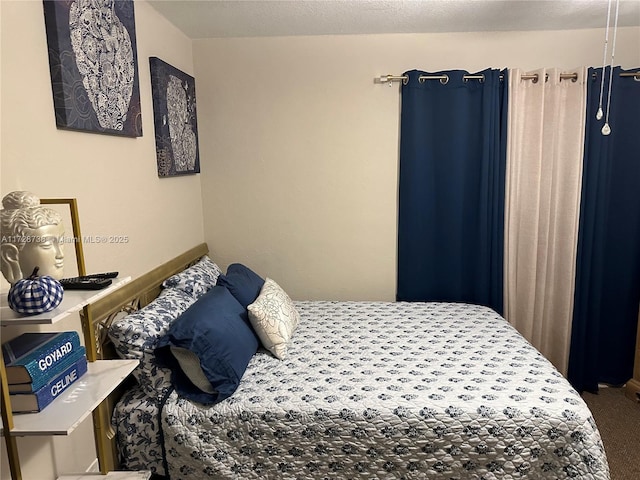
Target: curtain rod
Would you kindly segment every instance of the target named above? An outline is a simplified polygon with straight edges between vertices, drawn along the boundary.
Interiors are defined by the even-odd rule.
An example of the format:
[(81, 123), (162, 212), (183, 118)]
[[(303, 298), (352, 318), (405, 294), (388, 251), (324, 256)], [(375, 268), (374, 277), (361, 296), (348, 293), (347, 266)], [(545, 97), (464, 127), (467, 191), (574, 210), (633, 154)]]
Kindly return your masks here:
[[(376, 78), (376, 83), (389, 83), (390, 86), (392, 82), (401, 82), (406, 85), (409, 79), (408, 75), (392, 75), (388, 74)], [(444, 84), (448, 83), (449, 77), (446, 75), (422, 75), (418, 77), (419, 81), (423, 82), (427, 80), (440, 80), (440, 82)], [(570, 80), (574, 82), (577, 81), (578, 75), (577, 73), (560, 73), (560, 80)], [(484, 81), (484, 74), (470, 74), (462, 76), (464, 80), (476, 79), (476, 80)], [(524, 74), (520, 76), (522, 80), (532, 80), (535, 84), (539, 79), (539, 74)], [(625, 72), (620, 74), (620, 77), (635, 77), (636, 80), (640, 80), (640, 71), (635, 72)], [(548, 80), (548, 74), (546, 74), (545, 81)], [(502, 80), (504, 76), (500, 75), (500, 79)]]

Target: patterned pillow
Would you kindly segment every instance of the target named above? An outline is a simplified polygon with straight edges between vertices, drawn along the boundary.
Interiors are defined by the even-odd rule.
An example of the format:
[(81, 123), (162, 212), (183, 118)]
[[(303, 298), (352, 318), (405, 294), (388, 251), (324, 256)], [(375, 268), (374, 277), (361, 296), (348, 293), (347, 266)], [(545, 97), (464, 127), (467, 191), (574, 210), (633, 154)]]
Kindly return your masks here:
[(277, 283), (268, 277), (255, 301), (247, 307), (250, 321), (263, 346), (278, 358), (283, 360), (287, 353), (288, 344), (299, 322), (300, 317), (291, 299)]
[(201, 296), (214, 286), (216, 285), (218, 278), (222, 273), (220, 269), (206, 254), (202, 259), (192, 266), (177, 274), (167, 279), (163, 283), (163, 288), (177, 288), (196, 298)]
[(110, 327), (108, 334), (116, 349), (118, 355), (126, 359), (139, 359), (140, 363), (133, 373), (140, 385), (150, 392), (157, 392), (169, 384), (170, 372), (157, 365), (154, 353), (157, 341), (164, 336), (175, 319), (191, 305), (195, 302), (195, 298), (181, 290), (176, 288), (171, 288), (162, 291), (160, 295), (148, 305), (138, 311), (115, 320)]

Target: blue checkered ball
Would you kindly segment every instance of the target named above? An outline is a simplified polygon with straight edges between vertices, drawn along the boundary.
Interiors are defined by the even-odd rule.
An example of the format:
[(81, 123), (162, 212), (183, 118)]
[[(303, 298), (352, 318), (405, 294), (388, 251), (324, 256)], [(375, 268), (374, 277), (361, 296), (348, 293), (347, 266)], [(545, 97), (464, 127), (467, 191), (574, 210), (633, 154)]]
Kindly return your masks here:
[(50, 311), (57, 307), (62, 301), (64, 291), (62, 285), (55, 279), (49, 276), (37, 276), (37, 270), (28, 278), (20, 280), (11, 286), (8, 295), (8, 302), (11, 309), (22, 314), (38, 314)]

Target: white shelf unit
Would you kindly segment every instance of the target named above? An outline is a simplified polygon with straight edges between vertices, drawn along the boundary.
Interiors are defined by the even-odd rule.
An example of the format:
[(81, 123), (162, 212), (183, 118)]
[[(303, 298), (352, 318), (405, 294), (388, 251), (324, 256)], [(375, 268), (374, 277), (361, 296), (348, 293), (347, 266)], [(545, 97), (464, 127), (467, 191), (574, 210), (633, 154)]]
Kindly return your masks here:
[[(138, 365), (138, 360), (92, 360), (88, 354), (88, 371), (76, 382), (40, 412), (25, 414), (12, 414), (10, 404), (10, 396), (3, 391), (2, 400), (2, 420), (1, 433), (6, 439), (12, 474), (12, 480), (22, 480), (15, 437), (22, 436), (69, 435), (85, 419), (92, 414), (96, 414), (103, 402)], [(0, 326), (52, 325), (71, 314), (82, 310), (93, 302), (111, 293), (131, 281), (131, 276), (113, 278), (111, 286), (98, 290), (71, 290), (65, 291), (62, 302), (56, 309), (43, 314), (27, 316), (16, 313), (7, 306), (6, 294), (2, 294), (2, 302), (0, 306)], [(6, 379), (2, 378), (2, 385), (6, 388)], [(7, 431), (7, 426), (12, 424), (12, 428)], [(0, 356), (4, 373), (4, 362)], [(88, 334), (85, 330), (85, 343)], [(98, 475), (93, 478), (102, 478)]]
[(88, 473), (73, 475), (65, 475), (58, 477), (58, 480), (146, 480), (150, 478), (152, 472), (146, 471), (134, 472), (114, 471), (108, 473), (105, 475), (97, 473)]
[(59, 306), (54, 310), (42, 314), (26, 316), (18, 313), (9, 308), (6, 292), (0, 295), (0, 325), (4, 326), (45, 325), (54, 324), (71, 314), (75, 312), (79, 312), (85, 306), (109, 294), (131, 280), (131, 276), (114, 278), (112, 284), (105, 288), (98, 290), (69, 290), (64, 292), (63, 299)]
[(138, 360), (100, 360), (88, 363), (88, 371), (43, 410), (37, 413), (14, 414), (13, 419), (14, 426), (10, 435), (19, 436), (62, 435), (69, 435), (135, 368), (138, 364)]
[(105, 475), (98, 473), (81, 473), (77, 475), (64, 475), (58, 478), (58, 480), (146, 480), (151, 478), (151, 472), (110, 472)]

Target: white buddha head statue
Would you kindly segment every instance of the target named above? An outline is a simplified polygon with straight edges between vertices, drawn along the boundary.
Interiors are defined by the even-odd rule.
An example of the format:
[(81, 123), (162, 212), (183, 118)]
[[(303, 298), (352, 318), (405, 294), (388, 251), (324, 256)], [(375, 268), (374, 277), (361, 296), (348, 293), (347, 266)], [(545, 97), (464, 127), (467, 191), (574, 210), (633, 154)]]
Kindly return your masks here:
[(0, 212), (1, 231), (0, 260), (1, 272), (10, 284), (14, 284), (20, 279), (29, 277), (37, 266), (39, 276), (47, 275), (59, 280), (63, 278), (64, 256), (63, 250), (64, 240), (64, 228), (60, 214), (55, 210), (40, 204), (39, 198), (30, 192), (20, 191), (8, 193), (2, 200), (2, 208)]

